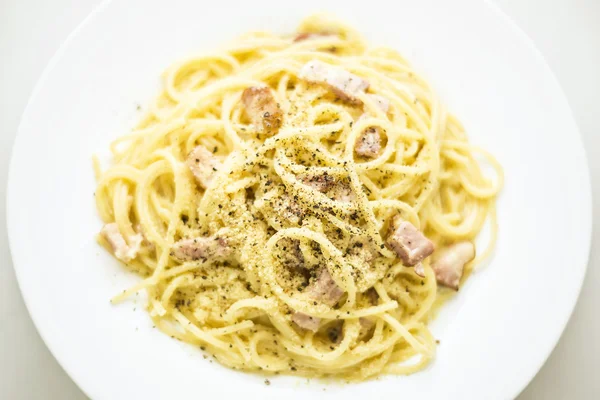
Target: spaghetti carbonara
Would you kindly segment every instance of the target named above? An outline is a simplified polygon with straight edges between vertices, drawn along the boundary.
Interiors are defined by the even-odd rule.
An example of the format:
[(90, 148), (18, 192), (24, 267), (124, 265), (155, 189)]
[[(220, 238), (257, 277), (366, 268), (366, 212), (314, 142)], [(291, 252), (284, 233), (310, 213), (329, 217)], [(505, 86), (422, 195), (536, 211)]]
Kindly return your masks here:
[[(360, 380), (384, 373), (407, 374), (422, 369), (433, 359), (437, 343), (426, 326), (438, 305), (458, 288), (476, 264), (488, 255), (495, 241), (495, 200), (502, 184), (502, 169), (489, 153), (470, 144), (461, 124), (446, 111), (426, 82), (394, 50), (368, 46), (356, 31), (324, 15), (306, 18), (295, 35), (282, 35), (260, 32), (247, 34), (218, 52), (177, 62), (164, 73), (164, 90), (132, 133), (111, 144), (113, 163), (104, 171), (95, 160), (98, 183), (96, 198), (98, 211), (105, 224), (97, 240), (126, 265), (145, 278), (112, 300), (116, 303), (141, 290), (148, 292), (147, 309), (156, 326), (170, 336), (202, 348), (221, 363), (234, 369)], [(487, 220), (491, 221), (491, 245), (476, 256), (474, 240)], [(493, 177), (485, 177), (477, 159), (496, 169)]]

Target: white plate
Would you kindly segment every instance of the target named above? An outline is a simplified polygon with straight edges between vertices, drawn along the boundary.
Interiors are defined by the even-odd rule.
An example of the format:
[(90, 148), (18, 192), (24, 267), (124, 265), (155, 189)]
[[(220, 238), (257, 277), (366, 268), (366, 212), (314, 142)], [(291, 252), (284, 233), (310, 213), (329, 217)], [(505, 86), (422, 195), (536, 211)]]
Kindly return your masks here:
[[(65, 369), (90, 397), (101, 399), (204, 397), (209, 395), (301, 399), (325, 393), (331, 398), (362, 399), (373, 393), (405, 398), (507, 399), (516, 396), (540, 368), (560, 336), (578, 296), (586, 268), (591, 232), (591, 195), (584, 151), (569, 107), (553, 75), (532, 43), (495, 7), (478, 0), (420, 1), (346, 0), (338, 3), (316, 0), (290, 2), (261, 0), (204, 2), (190, 1), (131, 0), (105, 3), (70, 36), (45, 71), (24, 114), (13, 153), (8, 186), (8, 226), (15, 269), (27, 306), (45, 342)], [(211, 49), (247, 30), (266, 29), (289, 33), (306, 14), (325, 9), (334, 12), (364, 32), (373, 43), (387, 44), (400, 50), (432, 83), (451, 110), (463, 121), (473, 142), (492, 151), (506, 168), (506, 186), (499, 201), (500, 236), (494, 260), (470, 280), (435, 323), (434, 333), (441, 341), (436, 359), (424, 372), (408, 377), (388, 377), (360, 384), (333, 386), (278, 376), (266, 387), (264, 377), (234, 372), (203, 359), (199, 351), (173, 340), (152, 328), (140, 301), (111, 306), (108, 299), (138, 279), (125, 272), (93, 239), (100, 226), (93, 199), (95, 186), (90, 159), (93, 153), (106, 151), (111, 140), (126, 133), (137, 117), (136, 104), (146, 104), (157, 92), (161, 70), (179, 58)]]

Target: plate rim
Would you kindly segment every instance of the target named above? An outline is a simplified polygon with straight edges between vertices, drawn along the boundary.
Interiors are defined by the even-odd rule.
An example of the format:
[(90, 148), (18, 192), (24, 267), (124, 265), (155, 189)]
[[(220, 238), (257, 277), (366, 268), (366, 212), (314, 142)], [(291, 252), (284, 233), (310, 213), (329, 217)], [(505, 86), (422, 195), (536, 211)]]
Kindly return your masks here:
[[(513, 31), (539, 61), (563, 99), (566, 107), (565, 112), (575, 128), (571, 140), (577, 142), (575, 147), (579, 150), (584, 167), (582, 181), (586, 183), (580, 192), (584, 204), (580, 205), (590, 217), (582, 228), (585, 233), (581, 236), (587, 240), (584, 246), (586, 250), (585, 263), (581, 272), (581, 277), (576, 285), (576, 292), (567, 308), (569, 312), (555, 325), (561, 329), (554, 333), (549, 347), (546, 351), (538, 366), (522, 376), (521, 382), (515, 385), (515, 389), (512, 398), (517, 398), (533, 380), (543, 367), (561, 339), (577, 305), (580, 297), (583, 284), (586, 278), (589, 267), (593, 229), (593, 210), (591, 177), (587, 153), (582, 138), (582, 134), (568, 99), (560, 83), (546, 59), (533, 40), (520, 27), (513, 18), (503, 11), (494, 0), (483, 0), (484, 5)], [(11, 210), (16, 206), (12, 200), (15, 184), (15, 151), (22, 139), (22, 126), (31, 106), (57, 63), (68, 48), (72, 40), (101, 12), (111, 4), (113, 0), (101, 0), (92, 10), (68, 35), (53, 54), (39, 76), (23, 110), (11, 150), (8, 167), (6, 190), (6, 221), (9, 250), (18, 287), (28, 312), (34, 324), (35, 328), (45, 345), (59, 365), (77, 387), (89, 398), (95, 398), (83, 384), (83, 380), (57, 349), (58, 347), (41, 327), (36, 309), (33, 305), (31, 294), (23, 290), (23, 268), (18, 267), (16, 251), (17, 246), (14, 241), (16, 222), (12, 216)]]

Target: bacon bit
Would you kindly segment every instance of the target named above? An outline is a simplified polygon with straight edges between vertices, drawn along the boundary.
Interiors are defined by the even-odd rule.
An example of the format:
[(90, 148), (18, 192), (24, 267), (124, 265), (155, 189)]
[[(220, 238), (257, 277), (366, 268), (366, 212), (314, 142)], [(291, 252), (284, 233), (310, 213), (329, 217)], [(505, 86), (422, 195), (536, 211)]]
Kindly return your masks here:
[(129, 262), (136, 258), (141, 246), (143, 239), (142, 235), (140, 233), (129, 238), (129, 245), (125, 240), (118, 227), (118, 223), (110, 223), (103, 226), (100, 233), (109, 244), (111, 247), (116, 258), (124, 262)]
[(311, 298), (318, 300), (330, 306), (336, 305), (344, 293), (342, 289), (337, 285), (326, 268), (321, 268), (318, 273), (317, 278), (307, 287), (306, 291)]
[(186, 164), (194, 176), (199, 186), (205, 189), (208, 188), (216, 172), (217, 172), (221, 165), (220, 161), (206, 147), (199, 145), (193, 149), (187, 157)]
[(300, 312), (295, 312), (292, 316), (292, 321), (301, 328), (315, 332), (318, 330), (320, 323), (320, 318), (310, 316), (304, 313)]
[(322, 62), (317, 60), (312, 60), (303, 66), (299, 73), (299, 77), (309, 82), (316, 83), (325, 84), (338, 96), (344, 100), (360, 105), (360, 100), (356, 97), (358, 93), (363, 93), (369, 88), (369, 82), (345, 70)]
[(232, 250), (228, 243), (227, 239), (220, 235), (217, 235), (212, 237), (199, 237), (180, 240), (173, 245), (171, 255), (181, 261), (189, 261), (215, 259), (222, 259), (226, 258), (231, 254)]
[(434, 249), (433, 243), (428, 239), (408, 221), (401, 221), (399, 216), (395, 216), (391, 225), (391, 232), (388, 237), (387, 244), (402, 260), (405, 265), (410, 266), (414, 266), (433, 253)]
[(359, 156), (367, 158), (376, 158), (381, 150), (381, 137), (379, 133), (379, 128), (372, 127), (367, 129), (360, 135), (355, 144), (355, 151)]
[(269, 134), (275, 133), (281, 127), (283, 114), (272, 93), (268, 87), (250, 87), (245, 89), (242, 95), (242, 101), (245, 107), (246, 114), (252, 122), (253, 126), (261, 132)]
[(435, 273), (437, 282), (442, 285), (457, 290), (459, 287), (459, 283), (464, 271), (464, 266), (475, 258), (475, 247), (472, 242), (466, 241), (462, 241), (454, 244), (442, 250), (440, 255), (432, 264), (432, 268)]
[[(326, 268), (321, 268), (318, 273), (317, 277), (306, 289), (307, 296), (324, 303), (332, 307), (338, 303), (344, 292), (335, 282)], [(317, 331), (320, 324), (320, 318), (310, 316), (301, 312), (295, 312), (292, 316), (292, 320), (301, 328), (313, 331)]]

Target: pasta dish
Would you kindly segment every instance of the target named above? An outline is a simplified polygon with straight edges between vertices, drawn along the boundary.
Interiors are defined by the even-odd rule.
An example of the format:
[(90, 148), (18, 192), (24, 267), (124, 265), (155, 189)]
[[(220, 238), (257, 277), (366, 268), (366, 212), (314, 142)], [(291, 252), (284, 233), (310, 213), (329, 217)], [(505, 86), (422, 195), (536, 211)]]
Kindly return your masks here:
[[(157, 328), (170, 336), (201, 348), (225, 366), (240, 370), (359, 380), (383, 374), (407, 374), (421, 370), (433, 359), (437, 344), (427, 325), (441, 304), (458, 290), (475, 266), (490, 254), (496, 238), (495, 202), (503, 181), (501, 165), (487, 152), (471, 144), (460, 122), (447, 112), (427, 83), (395, 50), (369, 46), (355, 30), (327, 16), (315, 15), (303, 21), (295, 34), (249, 33), (213, 53), (176, 62), (163, 74), (163, 89), (133, 132), (111, 143), (112, 164), (104, 170), (95, 158), (97, 209), (104, 223), (97, 240), (129, 269), (143, 276), (139, 283), (113, 298), (116, 303), (142, 290), (147, 294), (147, 310)], [(486, 249), (475, 249), (475, 239), (488, 220), (492, 237)]]

